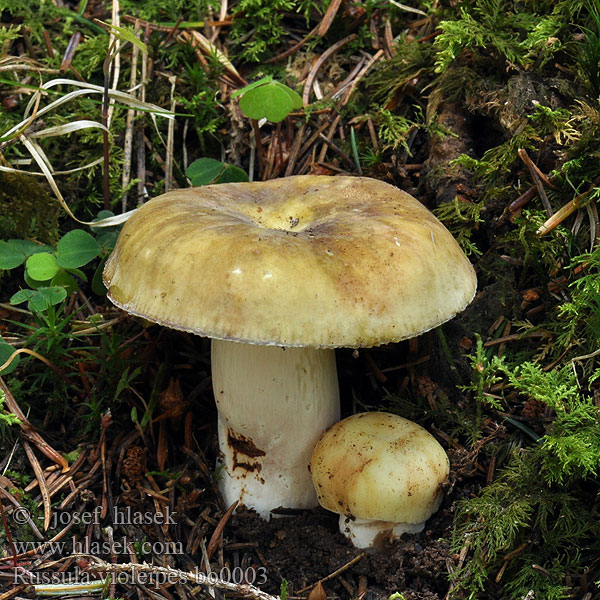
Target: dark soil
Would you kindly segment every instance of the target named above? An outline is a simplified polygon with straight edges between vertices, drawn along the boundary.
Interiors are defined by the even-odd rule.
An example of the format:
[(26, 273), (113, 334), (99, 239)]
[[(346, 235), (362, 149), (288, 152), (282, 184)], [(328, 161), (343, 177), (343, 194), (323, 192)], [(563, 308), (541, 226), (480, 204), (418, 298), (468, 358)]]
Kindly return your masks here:
[(448, 536), (452, 521), (450, 509), (445, 505), (436, 516), (429, 521), (425, 530), (418, 535), (408, 535), (378, 551), (365, 552), (357, 549), (338, 531), (338, 517), (320, 509), (294, 517), (282, 517), (265, 523), (251, 512), (240, 512), (233, 517), (225, 533), (230, 532), (231, 540), (253, 542), (259, 549), (268, 573), (268, 580), (263, 589), (273, 594), (279, 594), (282, 579), (289, 581), (288, 592), (292, 597), (300, 590), (310, 589), (320, 580), (328, 577), (357, 557), (361, 558), (337, 576), (327, 580), (323, 585), (328, 597), (347, 597), (362, 588), (366, 593), (365, 598), (386, 598), (394, 592), (401, 592), (407, 600), (444, 598), (448, 590), (447, 571), (454, 561), (444, 537)]

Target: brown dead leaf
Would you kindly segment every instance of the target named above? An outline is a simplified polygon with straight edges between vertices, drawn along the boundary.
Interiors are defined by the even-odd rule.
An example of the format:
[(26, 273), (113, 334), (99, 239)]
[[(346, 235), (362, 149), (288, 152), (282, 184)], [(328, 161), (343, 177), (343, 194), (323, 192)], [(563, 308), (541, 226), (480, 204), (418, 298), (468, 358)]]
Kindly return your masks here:
[(172, 378), (167, 389), (160, 394), (160, 404), (162, 412), (161, 417), (168, 417), (173, 421), (178, 420), (187, 410), (190, 404), (184, 399), (179, 380)]
[(320, 580), (314, 587), (311, 591), (307, 599), (308, 600), (327, 600), (327, 596), (323, 586)]

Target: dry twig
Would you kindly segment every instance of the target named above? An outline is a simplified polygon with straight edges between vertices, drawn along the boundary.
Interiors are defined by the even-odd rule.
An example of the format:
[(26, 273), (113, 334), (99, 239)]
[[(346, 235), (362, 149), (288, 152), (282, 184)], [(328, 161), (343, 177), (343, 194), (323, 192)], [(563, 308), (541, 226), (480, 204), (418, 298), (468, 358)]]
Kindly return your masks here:
[(206, 586), (210, 589), (214, 588), (257, 600), (279, 600), (279, 596), (273, 596), (250, 584), (238, 584), (226, 581), (216, 577), (210, 577), (199, 571), (194, 572), (181, 570), (169, 567), (162, 567), (146, 564), (129, 563), (115, 564), (109, 564), (95, 557), (94, 556), (88, 568), (91, 572), (111, 574), (128, 573), (133, 580), (142, 573), (168, 578), (169, 581)]

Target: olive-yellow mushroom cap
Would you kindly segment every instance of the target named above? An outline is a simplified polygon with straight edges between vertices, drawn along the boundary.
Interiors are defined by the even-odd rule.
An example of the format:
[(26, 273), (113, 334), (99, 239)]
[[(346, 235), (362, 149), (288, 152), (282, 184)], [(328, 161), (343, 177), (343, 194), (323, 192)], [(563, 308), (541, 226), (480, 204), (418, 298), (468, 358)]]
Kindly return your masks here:
[(445, 451), (432, 435), (415, 423), (391, 413), (375, 412), (355, 414), (335, 424), (325, 431), (313, 451), (310, 468), (319, 501), (324, 508), (341, 514), (340, 529), (361, 548), (377, 544), (377, 537), (391, 534), (394, 538), (404, 532), (421, 531), (426, 520), (439, 508), (442, 496), (442, 485), (448, 477), (449, 462)]
[(465, 308), (475, 294), (476, 280), (472, 266), (450, 233), (427, 209), (407, 193), (376, 179), (347, 177), (298, 176), (263, 182), (222, 184), (173, 191), (148, 201), (125, 224), (103, 274), (110, 299), (124, 310), (169, 327), (219, 339), (285, 346), (342, 347), (368, 347), (412, 337), (439, 325)]

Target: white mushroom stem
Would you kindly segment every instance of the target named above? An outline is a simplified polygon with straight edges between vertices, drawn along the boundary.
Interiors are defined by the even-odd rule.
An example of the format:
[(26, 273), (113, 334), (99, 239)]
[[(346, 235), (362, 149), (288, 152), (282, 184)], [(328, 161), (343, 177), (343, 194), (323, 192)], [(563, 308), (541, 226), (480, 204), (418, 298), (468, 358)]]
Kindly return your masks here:
[(399, 537), (405, 533), (413, 534), (422, 531), (425, 525), (425, 521), (418, 523), (398, 523), (386, 521), (351, 518), (340, 514), (339, 523), (340, 532), (350, 539), (356, 548), (377, 548), (385, 541), (391, 541)]
[(218, 426), (221, 472), (220, 488), (227, 506), (237, 500), (254, 509), (264, 518), (268, 518), (273, 508), (311, 508), (319, 505), (310, 476), (309, 465), (312, 451), (323, 431), (339, 419), (339, 395), (334, 350), (324, 349), (262, 346), (226, 341), (212, 340), (212, 371), (213, 387), (219, 415)]

